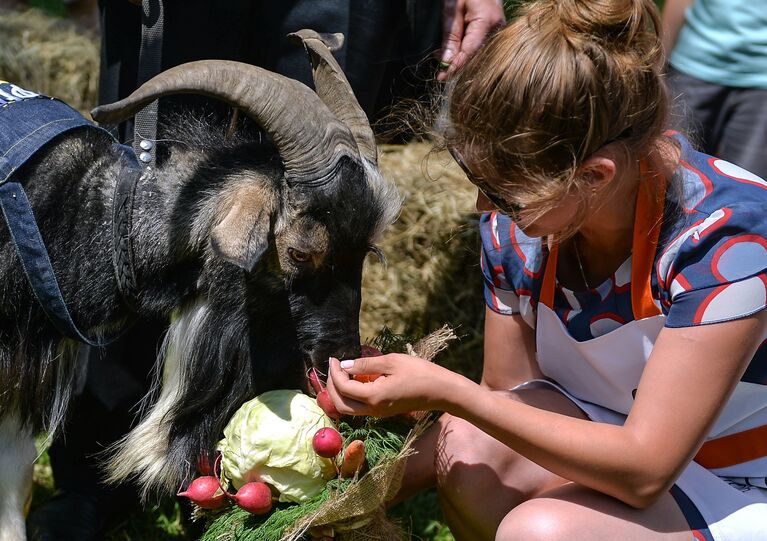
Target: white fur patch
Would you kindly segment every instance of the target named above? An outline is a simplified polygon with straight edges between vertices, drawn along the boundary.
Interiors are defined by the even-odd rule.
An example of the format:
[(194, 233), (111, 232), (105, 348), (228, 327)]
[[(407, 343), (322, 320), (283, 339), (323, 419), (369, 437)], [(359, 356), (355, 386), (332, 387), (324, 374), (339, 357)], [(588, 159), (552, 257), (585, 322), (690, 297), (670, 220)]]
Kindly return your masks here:
[(381, 205), (383, 211), (379, 220), (374, 230), (371, 242), (376, 243), (382, 240), (385, 229), (395, 221), (400, 214), (402, 203), (402, 199), (394, 183), (386, 179), (381, 173), (379, 169), (366, 160), (362, 160), (364, 165), (369, 185), (374, 195), (375, 200)]
[(159, 396), (139, 425), (114, 445), (110, 451), (114, 453), (107, 463), (107, 481), (111, 483), (119, 483), (131, 478), (136, 479), (141, 487), (142, 498), (146, 498), (152, 490), (157, 490), (167, 493), (178, 489), (177, 482), (174, 473), (178, 469), (167, 464), (167, 453), (169, 442), (169, 425), (165, 417), (179, 399), (184, 379), (184, 369), (183, 360), (188, 357), (192, 342), (191, 338), (197, 334), (208, 310), (207, 303), (200, 298), (196, 303), (181, 310), (173, 317), (160, 354), (163, 369), (161, 376), (156, 377), (153, 387), (148, 396), (156, 396), (157, 387), (162, 387)]
[(26, 540), (24, 514), (25, 506), (31, 495), (33, 465), (36, 458), (36, 450), (33, 437), (29, 431), (22, 429), (17, 418), (11, 417), (5, 417), (0, 422), (0, 541), (22, 541)]

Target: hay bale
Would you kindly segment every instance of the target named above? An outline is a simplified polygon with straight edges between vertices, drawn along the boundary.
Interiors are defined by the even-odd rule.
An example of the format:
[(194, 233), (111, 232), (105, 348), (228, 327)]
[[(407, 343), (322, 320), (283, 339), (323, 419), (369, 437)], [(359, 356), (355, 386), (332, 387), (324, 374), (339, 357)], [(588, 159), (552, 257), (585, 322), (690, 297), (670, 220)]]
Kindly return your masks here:
[(95, 105), (97, 100), (99, 56), (98, 36), (93, 32), (69, 20), (49, 16), (37, 9), (15, 10), (0, 9), (0, 62), (0, 79), (16, 83), (25, 88), (61, 99), (82, 112), (86, 112)]
[(387, 232), (381, 244), (388, 262), (384, 265), (371, 256), (367, 262), (363, 282), (363, 298), (361, 320), (361, 334), (363, 339), (375, 336), (385, 324), (395, 332), (413, 336), (425, 336), (446, 323), (453, 327), (460, 339), (438, 357), (437, 362), (476, 379), (481, 372), (484, 302), (482, 298), (482, 281), (479, 263), (478, 215), (474, 210), (476, 191), (447, 153), (430, 153), (432, 147), (427, 143), (381, 146), (379, 162), (383, 173), (397, 185), (405, 201), (399, 218)]

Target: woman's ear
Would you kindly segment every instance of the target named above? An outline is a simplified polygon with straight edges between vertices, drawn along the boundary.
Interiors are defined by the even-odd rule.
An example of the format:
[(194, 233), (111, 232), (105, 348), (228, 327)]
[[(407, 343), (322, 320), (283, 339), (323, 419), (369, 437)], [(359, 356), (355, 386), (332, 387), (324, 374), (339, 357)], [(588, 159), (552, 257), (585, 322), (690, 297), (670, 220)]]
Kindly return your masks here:
[(609, 185), (616, 176), (616, 165), (614, 160), (607, 156), (595, 153), (584, 161), (578, 169), (579, 173), (588, 183), (591, 189), (598, 191)]

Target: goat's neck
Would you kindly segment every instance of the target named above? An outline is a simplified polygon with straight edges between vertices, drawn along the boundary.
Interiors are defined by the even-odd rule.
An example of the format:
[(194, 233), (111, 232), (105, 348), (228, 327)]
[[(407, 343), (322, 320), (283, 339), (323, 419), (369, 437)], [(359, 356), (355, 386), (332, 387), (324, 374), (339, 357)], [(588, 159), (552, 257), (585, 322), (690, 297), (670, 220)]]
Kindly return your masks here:
[(199, 219), (191, 202), (196, 197), (189, 193), (189, 181), (193, 166), (187, 162), (182, 165), (170, 162), (158, 170), (145, 172), (138, 181), (132, 213), (132, 231), (131, 235), (135, 272), (139, 290), (139, 310), (150, 315), (164, 315), (194, 293), (201, 268), (202, 255), (200, 241), (191, 238), (195, 220)]

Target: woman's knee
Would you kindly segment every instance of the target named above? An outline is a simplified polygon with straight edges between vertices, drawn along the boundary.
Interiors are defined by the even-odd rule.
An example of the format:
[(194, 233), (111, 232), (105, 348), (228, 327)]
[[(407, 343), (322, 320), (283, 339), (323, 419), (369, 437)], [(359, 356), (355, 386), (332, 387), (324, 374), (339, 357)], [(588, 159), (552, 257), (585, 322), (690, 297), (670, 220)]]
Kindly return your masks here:
[(571, 539), (570, 525), (574, 517), (570, 516), (565, 506), (559, 505), (563, 502), (542, 498), (540, 499), (532, 499), (522, 503), (510, 511), (502, 520), (496, 533), (495, 541), (545, 541)]

